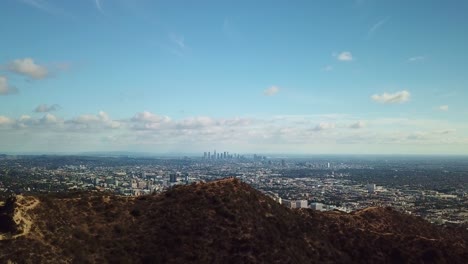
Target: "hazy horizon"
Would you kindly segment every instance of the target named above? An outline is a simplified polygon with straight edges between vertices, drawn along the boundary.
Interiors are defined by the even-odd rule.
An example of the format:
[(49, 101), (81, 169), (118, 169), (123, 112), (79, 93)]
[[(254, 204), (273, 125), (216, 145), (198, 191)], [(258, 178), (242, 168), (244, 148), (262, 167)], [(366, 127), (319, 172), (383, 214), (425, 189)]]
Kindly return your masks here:
[[(229, 154), (241, 155), (242, 156), (249, 159), (254, 155), (263, 156), (269, 159), (304, 159), (353, 158), (375, 159), (420, 158), (428, 159), (435, 158), (446, 158), (450, 159), (455, 158), (467, 158), (468, 155), (458, 154), (401, 154), (395, 153), (391, 154), (375, 154), (377, 153), (361, 154), (343, 153), (339, 154), (325, 153), (318, 153), (314, 154), (310, 153), (275, 153), (253, 152), (243, 152), (233, 153), (229, 152)], [(137, 157), (160, 158), (181, 158), (185, 157), (192, 158), (198, 158), (203, 159), (203, 152), (143, 152), (121, 151), (94, 151), (90, 152), (2, 152), (0, 155), (17, 156), (60, 156), (105, 157)]]
[(60, 1), (56, 0), (7, 0), (0, 3), (0, 28), (4, 34), (0, 56), (0, 153), (69, 153), (122, 152), (162, 154), (173, 153), (201, 153), (216, 150), (234, 153), (279, 153), (294, 155), (468, 155), (468, 80), (467, 76), (468, 46), (468, 1), (386, 1), (364, 0), (334, 1), (237, 1), (233, 2), (215, 1), (185, 2), (181, 1), (119, 0)]

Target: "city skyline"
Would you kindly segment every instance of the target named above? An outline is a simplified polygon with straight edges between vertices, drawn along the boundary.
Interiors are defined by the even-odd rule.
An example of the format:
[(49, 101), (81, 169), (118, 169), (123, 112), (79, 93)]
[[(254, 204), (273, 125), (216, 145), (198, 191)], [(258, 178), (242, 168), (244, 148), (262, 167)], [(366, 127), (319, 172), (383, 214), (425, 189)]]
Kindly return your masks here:
[(5, 36), (0, 55), (0, 153), (70, 153), (116, 151), (155, 153), (202, 153), (215, 148), (228, 150), (232, 153), (335, 154), (395, 154), (468, 155), (468, 107), (464, 102), (468, 95), (468, 81), (466, 77), (468, 36), (466, 32), (468, 3), (464, 1), (443, 2), (439, 1), (299, 1), (293, 4), (281, 1), (240, 1), (164, 2), (125, 0), (118, 1), (98, 0), (91, 1), (9, 0), (0, 3), (0, 27)]

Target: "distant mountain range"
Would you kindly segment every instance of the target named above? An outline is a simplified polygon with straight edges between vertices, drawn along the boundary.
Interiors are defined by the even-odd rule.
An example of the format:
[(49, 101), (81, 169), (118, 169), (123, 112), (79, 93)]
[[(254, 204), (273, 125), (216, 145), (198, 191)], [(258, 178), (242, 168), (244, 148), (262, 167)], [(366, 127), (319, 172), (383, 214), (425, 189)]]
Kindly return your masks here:
[(0, 208), (0, 262), (29, 263), (452, 263), (465, 263), (468, 259), (467, 230), (435, 226), (420, 218), (400, 213), (390, 208), (369, 208), (348, 214), (336, 211), (320, 212), (307, 209), (291, 210), (277, 203), (267, 196), (236, 179), (226, 179), (207, 183), (179, 186), (159, 195), (136, 197), (124, 197), (101, 193), (50, 194), (41, 196), (19, 196), (9, 199)]

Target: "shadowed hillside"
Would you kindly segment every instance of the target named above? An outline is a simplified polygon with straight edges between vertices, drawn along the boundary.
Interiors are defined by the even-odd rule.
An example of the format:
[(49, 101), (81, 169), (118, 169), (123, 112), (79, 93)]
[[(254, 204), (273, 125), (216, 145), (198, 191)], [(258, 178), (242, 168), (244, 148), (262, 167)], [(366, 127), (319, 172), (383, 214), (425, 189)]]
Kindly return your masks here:
[(0, 262), (12, 261), (22, 263), (50, 262), (55, 263), (233, 263), (345, 263), (353, 262), (366, 263), (398, 263), (405, 262), (464, 263), (468, 256), (466, 231), (445, 229), (433, 225), (419, 218), (399, 213), (389, 208), (370, 208), (350, 214), (338, 212), (318, 212), (310, 210), (290, 210), (242, 182), (233, 178), (214, 182), (177, 187), (160, 195), (130, 198), (91, 193), (33, 197), (18, 196), (0, 209)]

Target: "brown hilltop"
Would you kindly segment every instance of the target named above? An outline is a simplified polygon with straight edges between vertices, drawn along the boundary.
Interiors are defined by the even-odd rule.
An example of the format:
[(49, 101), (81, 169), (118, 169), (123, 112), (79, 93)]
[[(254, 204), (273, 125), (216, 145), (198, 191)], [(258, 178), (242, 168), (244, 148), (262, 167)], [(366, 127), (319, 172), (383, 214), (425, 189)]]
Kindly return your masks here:
[(318, 212), (310, 210), (290, 210), (242, 182), (234, 179), (176, 187), (160, 195), (131, 198), (91, 193), (72, 194), (59, 196), (19, 197), (0, 210), (0, 249), (0, 262), (36, 263), (40, 262), (61, 263), (263, 263), (451, 263), (463, 263), (468, 257), (466, 232), (437, 227), (419, 218), (399, 213), (389, 208), (370, 208), (349, 214), (338, 212)]

